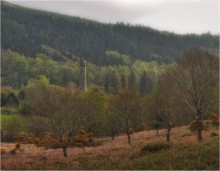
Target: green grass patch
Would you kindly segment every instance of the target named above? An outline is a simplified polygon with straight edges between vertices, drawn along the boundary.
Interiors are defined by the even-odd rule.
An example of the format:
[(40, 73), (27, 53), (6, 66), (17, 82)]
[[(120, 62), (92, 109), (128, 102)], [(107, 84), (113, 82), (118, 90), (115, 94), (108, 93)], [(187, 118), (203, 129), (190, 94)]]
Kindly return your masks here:
[(19, 108), (9, 107), (1, 107), (1, 114), (19, 114)]
[[(208, 142), (185, 147), (174, 147), (170, 146), (170, 148), (166, 150), (163, 150), (152, 153), (147, 153), (144, 155), (140, 155), (136, 152), (131, 154), (126, 157), (122, 156), (124, 154), (119, 154), (116, 160), (101, 160), (95, 157), (91, 160), (85, 160), (88, 162), (82, 162), (78, 164), (80, 164), (80, 168), (92, 170), (124, 170), (219, 170), (219, 141), (218, 137), (212, 139)], [(158, 147), (155, 149), (162, 148), (157, 146)], [(87, 158), (84, 156), (84, 160)]]
[(168, 149), (170, 146), (170, 144), (162, 142), (158, 142), (156, 143), (150, 143), (145, 145), (141, 150), (140, 154), (142, 155), (148, 152), (157, 152), (159, 151)]
[(61, 170), (70, 169), (70, 165), (66, 162), (60, 161), (55, 161), (57, 162), (53, 163), (53, 167), (57, 170)]

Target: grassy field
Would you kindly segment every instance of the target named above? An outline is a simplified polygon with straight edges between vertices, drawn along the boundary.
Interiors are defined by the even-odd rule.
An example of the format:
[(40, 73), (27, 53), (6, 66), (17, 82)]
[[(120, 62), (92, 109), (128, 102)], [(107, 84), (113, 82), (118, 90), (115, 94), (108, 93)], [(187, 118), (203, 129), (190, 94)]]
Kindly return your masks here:
[(136, 133), (132, 135), (132, 146), (128, 146), (126, 136), (122, 135), (118, 137), (113, 141), (109, 138), (96, 139), (104, 143), (100, 146), (96, 147), (87, 147), (84, 152), (81, 148), (68, 148), (68, 157), (64, 158), (62, 154), (62, 149), (48, 149), (37, 147), (34, 145), (21, 145), (21, 150), (15, 155), (9, 153), (10, 149), (14, 148), (15, 144), (11, 143), (1, 143), (1, 145), (5, 150), (1, 157), (2, 161), (1, 168), (6, 170), (13, 169), (17, 169), (21, 170), (26, 169), (42, 169), (46, 170), (51, 169), (55, 170), (72, 169), (85, 169), (90, 170), (95, 169), (99, 170), (120, 169), (126, 170), (130, 169), (145, 170), (154, 170), (152, 169), (161, 170), (178, 170), (182, 169), (189, 170), (219, 170), (219, 137), (215, 135), (218, 134), (218, 128), (212, 128), (208, 131), (203, 132), (204, 139), (202, 143), (197, 143), (197, 136), (189, 131), (187, 127), (183, 127), (179, 128), (172, 130), (171, 142), (168, 149), (164, 149), (157, 152), (148, 152), (142, 153), (141, 150), (146, 144), (165, 143), (166, 130), (161, 130), (159, 136), (156, 136), (156, 131), (148, 131)]

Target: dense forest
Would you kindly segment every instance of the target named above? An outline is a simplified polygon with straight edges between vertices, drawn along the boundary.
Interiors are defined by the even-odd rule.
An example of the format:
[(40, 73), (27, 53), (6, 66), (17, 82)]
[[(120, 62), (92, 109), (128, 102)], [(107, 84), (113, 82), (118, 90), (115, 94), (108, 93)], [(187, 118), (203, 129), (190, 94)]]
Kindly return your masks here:
[(122, 23), (114, 24), (105, 24), (76, 17), (57, 14), (53, 13), (30, 9), (7, 3), (8, 2), (1, 2), (2, 49), (11, 49), (11, 50), (27, 56), (35, 57), (38, 53), (52, 53), (52, 59), (59, 61), (64, 61), (67, 59), (75, 59), (78, 57), (82, 57), (93, 64), (100, 65), (124, 65), (126, 58), (123, 56), (109, 56), (108, 50), (124, 54), (132, 61), (137, 59), (149, 62), (150, 61), (157, 61), (159, 64), (163, 62), (168, 63), (172, 62), (174, 58), (181, 56), (184, 51), (192, 47), (196, 46), (218, 51), (219, 43), (219, 36), (208, 33), (199, 35), (193, 34), (179, 35), (174, 33), (157, 31), (157, 30), (139, 25), (131, 25)]

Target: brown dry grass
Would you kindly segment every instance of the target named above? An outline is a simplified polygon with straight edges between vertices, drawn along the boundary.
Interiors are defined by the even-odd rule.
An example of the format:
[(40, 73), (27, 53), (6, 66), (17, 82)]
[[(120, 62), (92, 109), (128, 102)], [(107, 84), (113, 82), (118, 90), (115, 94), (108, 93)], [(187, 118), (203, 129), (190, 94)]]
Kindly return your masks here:
[[(132, 146), (127, 145), (127, 137), (124, 135), (118, 136), (113, 142), (109, 137), (96, 139), (104, 144), (97, 147), (86, 147), (84, 152), (81, 148), (70, 148), (67, 150), (68, 156), (67, 158), (63, 158), (62, 149), (48, 149), (40, 147), (36, 147), (35, 145), (23, 144), (21, 146), (21, 150), (15, 155), (9, 153), (5, 153), (1, 155), (1, 169), (4, 170), (18, 169), (21, 170), (42, 169), (47, 170), (52, 169), (56, 169), (60, 170), (65, 169), (91, 169), (89, 164), (95, 165), (103, 161), (109, 161), (109, 163), (113, 162), (116, 160), (122, 160), (120, 159), (128, 160), (131, 155), (139, 152), (140, 150), (145, 144), (155, 142), (161, 141), (165, 141), (166, 134), (166, 130), (160, 130), (159, 135), (160, 136), (156, 136), (156, 131), (152, 130), (150, 131), (146, 131), (133, 134), (131, 138)], [(198, 144), (196, 134), (192, 134), (188, 129), (188, 127), (184, 126), (186, 127), (174, 128), (171, 133), (171, 141), (174, 146), (182, 148), (183, 147), (190, 146), (194, 144)], [(219, 133), (217, 128), (212, 128), (208, 131), (204, 131), (203, 134), (204, 142), (205, 142), (211, 139), (211, 132)], [(15, 145), (14, 143), (1, 143), (1, 148), (5, 150), (5, 151), (9, 151), (13, 149)], [(85, 164), (88, 163), (88, 165)], [(108, 168), (108, 166), (105, 167)]]

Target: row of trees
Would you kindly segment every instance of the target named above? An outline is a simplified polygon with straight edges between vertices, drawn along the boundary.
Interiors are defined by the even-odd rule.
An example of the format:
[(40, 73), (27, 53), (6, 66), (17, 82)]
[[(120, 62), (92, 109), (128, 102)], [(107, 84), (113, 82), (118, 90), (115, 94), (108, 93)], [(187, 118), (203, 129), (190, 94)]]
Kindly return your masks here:
[[(1, 84), (9, 86), (18, 89), (26, 85), (29, 80), (38, 78), (41, 74), (42, 75), (46, 76), (49, 80), (51, 84), (66, 86), (71, 82), (78, 84), (79, 80), (79, 65), (77, 60), (67, 61), (66, 62), (53, 60), (50, 55), (39, 54), (34, 58), (30, 58), (8, 50), (2, 50), (1, 63)], [(110, 92), (114, 89), (118, 90), (121, 86), (123, 87), (127, 84), (127, 80), (132, 83), (136, 84), (136, 86), (140, 88), (141, 93), (146, 91), (145, 89), (145, 85), (148, 84), (149, 93), (152, 90), (153, 86), (157, 79), (159, 74), (165, 69), (165, 65), (159, 65), (155, 62), (149, 62), (137, 61), (132, 64), (121, 65), (113, 66), (107, 66), (99, 67), (93, 64), (88, 63), (87, 68), (88, 85), (91, 86), (96, 85), (102, 87), (104, 87), (106, 92)], [(108, 54), (112, 56), (117, 56), (119, 58), (127, 59), (125, 55), (122, 55), (116, 52), (108, 51)], [(143, 84), (142, 86), (138, 84)]]

